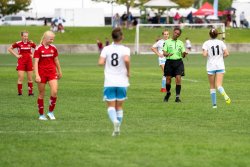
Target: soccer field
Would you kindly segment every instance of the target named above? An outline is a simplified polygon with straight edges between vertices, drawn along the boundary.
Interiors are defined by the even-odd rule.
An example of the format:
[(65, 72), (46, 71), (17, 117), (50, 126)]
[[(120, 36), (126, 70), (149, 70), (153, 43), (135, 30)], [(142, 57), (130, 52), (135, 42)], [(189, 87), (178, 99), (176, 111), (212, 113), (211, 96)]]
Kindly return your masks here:
[[(209, 91), (209, 86), (205, 69), (205, 59), (200, 55), (189, 55), (188, 60), (184, 60), (186, 75), (183, 79), (181, 97), (182, 103), (175, 103), (175, 86), (172, 82), (172, 95), (168, 103), (163, 103), (164, 94), (160, 92), (161, 80), (161, 75), (156, 56), (151, 55), (137, 56), (132, 56), (130, 86), (128, 92), (128, 98), (124, 106), (124, 119), (121, 129), (121, 135), (117, 137), (111, 137), (113, 127), (107, 116), (106, 105), (102, 100), (103, 78), (103, 68), (97, 66), (98, 54), (78, 55), (60, 55), (59, 59), (62, 67), (63, 77), (59, 82), (58, 100), (55, 111), (56, 121), (39, 121), (36, 102), (38, 93), (36, 84), (34, 85), (35, 97), (27, 97), (27, 87), (25, 82), (23, 88), (24, 95), (21, 97), (17, 96), (16, 84), (17, 74), (15, 70), (16, 60), (12, 55), (0, 55), (0, 95), (0, 167), (14, 166), (23, 167), (40, 167), (49, 166), (58, 167), (79, 166), (94, 167), (98, 166), (113, 167), (201, 167), (233, 167), (238, 166), (245, 167), (250, 165), (250, 101), (249, 88), (250, 84), (249, 69), (250, 56), (245, 53), (232, 53), (225, 61), (226, 71), (224, 79), (224, 87), (233, 102), (228, 106), (222, 97), (217, 91), (217, 109), (212, 109)], [(49, 91), (47, 86), (45, 109), (48, 109)]]

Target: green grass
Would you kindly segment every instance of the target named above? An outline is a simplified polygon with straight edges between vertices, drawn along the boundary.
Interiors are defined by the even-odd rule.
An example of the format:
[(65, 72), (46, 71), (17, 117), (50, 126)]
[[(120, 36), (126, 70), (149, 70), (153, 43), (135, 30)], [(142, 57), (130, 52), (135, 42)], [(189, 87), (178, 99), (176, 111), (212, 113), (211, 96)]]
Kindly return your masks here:
[[(66, 27), (65, 30), (66, 32), (63, 34), (57, 33), (55, 41), (55, 44), (95, 44), (97, 38), (104, 42), (105, 37), (108, 37), (111, 41), (111, 27)], [(39, 43), (42, 35), (46, 30), (49, 30), (49, 27), (27, 26), (0, 26), (0, 44), (10, 44), (20, 39), (20, 35), (19, 35), (21, 31), (26, 30), (30, 32), (30, 37), (34, 42)], [(235, 29), (231, 28), (226, 30), (226, 43), (250, 43), (250, 29)], [(200, 28), (192, 29), (187, 29), (189, 28), (183, 30), (182, 36), (179, 39), (184, 40), (187, 36), (191, 40), (193, 44), (196, 43), (202, 43), (209, 38), (208, 33), (209, 29), (198, 29)], [(161, 28), (140, 28), (140, 43), (150, 43), (150, 44), (154, 43), (156, 39), (161, 33), (163, 29)], [(124, 29), (124, 34), (125, 36), (124, 43), (135, 43), (135, 29), (131, 30)], [(171, 35), (173, 30), (170, 30)]]
[[(106, 106), (102, 99), (103, 75), (103, 68), (97, 66), (98, 56), (94, 54), (82, 55), (61, 55), (60, 60), (63, 72), (63, 77), (59, 82), (59, 91), (55, 114), (57, 121), (39, 121), (36, 102), (38, 92), (35, 84), (35, 97), (26, 96), (27, 89), (24, 85), (24, 97), (17, 97), (16, 85), (17, 75), (15, 69), (16, 59), (11, 55), (0, 55), (0, 90), (1, 94), (0, 99), (1, 108), (0, 117), (0, 166), (37, 167), (51, 166), (56, 167), (68, 166), (91, 167), (101, 166), (112, 167), (157, 167), (161, 166), (176, 167), (213, 167), (217, 166), (224, 167), (245, 167), (250, 165), (250, 116), (249, 75), (250, 71), (249, 66), (250, 57), (242, 53), (232, 53), (226, 60), (226, 73), (223, 86), (232, 100), (232, 105), (227, 105), (221, 96), (217, 92), (218, 109), (212, 109), (209, 92), (209, 87), (205, 70), (205, 61), (201, 55), (190, 55), (188, 61), (184, 60), (187, 74), (183, 80), (181, 98), (183, 102), (179, 104), (174, 103), (174, 84), (172, 84), (173, 95), (167, 104), (162, 102), (164, 94), (159, 92), (160, 88), (161, 73), (155, 56), (132, 56), (131, 86), (128, 91), (128, 98), (124, 106), (124, 119), (119, 137), (111, 137), (113, 127), (107, 116)], [(47, 88), (45, 103), (45, 109), (48, 108), (49, 89)]]

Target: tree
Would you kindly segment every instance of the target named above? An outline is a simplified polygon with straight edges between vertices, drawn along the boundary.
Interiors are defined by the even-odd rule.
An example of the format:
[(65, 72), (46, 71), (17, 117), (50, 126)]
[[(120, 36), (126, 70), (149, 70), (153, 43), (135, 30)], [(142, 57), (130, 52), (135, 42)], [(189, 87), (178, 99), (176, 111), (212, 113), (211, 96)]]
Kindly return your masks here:
[(135, 0), (94, 0), (92, 1), (103, 2), (114, 3), (114, 2), (118, 4), (122, 4), (126, 6), (127, 10), (126, 12), (129, 13), (130, 6), (131, 7), (135, 7), (140, 6), (140, 5), (145, 3), (146, 2), (150, 0), (139, 0), (141, 1)]
[(21, 11), (27, 11), (29, 10), (28, 6), (31, 4), (31, 0), (0, 0), (0, 14), (4, 15), (3, 16), (11, 14), (17, 13)]
[(180, 6), (178, 7), (185, 8), (190, 7), (194, 4), (195, 0), (184, 0), (186, 1), (180, 0), (171, 0), (174, 2), (178, 4)]

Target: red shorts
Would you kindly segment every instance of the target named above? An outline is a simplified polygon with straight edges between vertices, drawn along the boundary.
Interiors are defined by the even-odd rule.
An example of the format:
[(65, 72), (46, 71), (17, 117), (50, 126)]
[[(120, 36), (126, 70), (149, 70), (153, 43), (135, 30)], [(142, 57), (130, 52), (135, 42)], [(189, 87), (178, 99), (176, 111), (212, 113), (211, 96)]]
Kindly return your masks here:
[(58, 78), (57, 74), (55, 73), (53, 74), (48, 74), (40, 75), (41, 81), (41, 83), (46, 83), (51, 80), (57, 80)]
[(32, 58), (24, 58), (22, 57), (18, 59), (18, 61), (16, 69), (18, 71), (33, 71), (33, 67)]

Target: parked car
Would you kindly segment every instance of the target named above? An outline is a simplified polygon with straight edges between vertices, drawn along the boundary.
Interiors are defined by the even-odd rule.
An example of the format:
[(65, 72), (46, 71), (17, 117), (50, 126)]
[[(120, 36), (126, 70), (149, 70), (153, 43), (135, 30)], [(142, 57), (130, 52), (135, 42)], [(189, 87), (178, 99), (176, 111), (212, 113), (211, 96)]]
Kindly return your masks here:
[(9, 16), (5, 16), (1, 19), (1, 23), (0, 24), (3, 25), (42, 25), (44, 24), (43, 21), (35, 20), (27, 20), (24, 16), (20, 16), (10, 15)]

